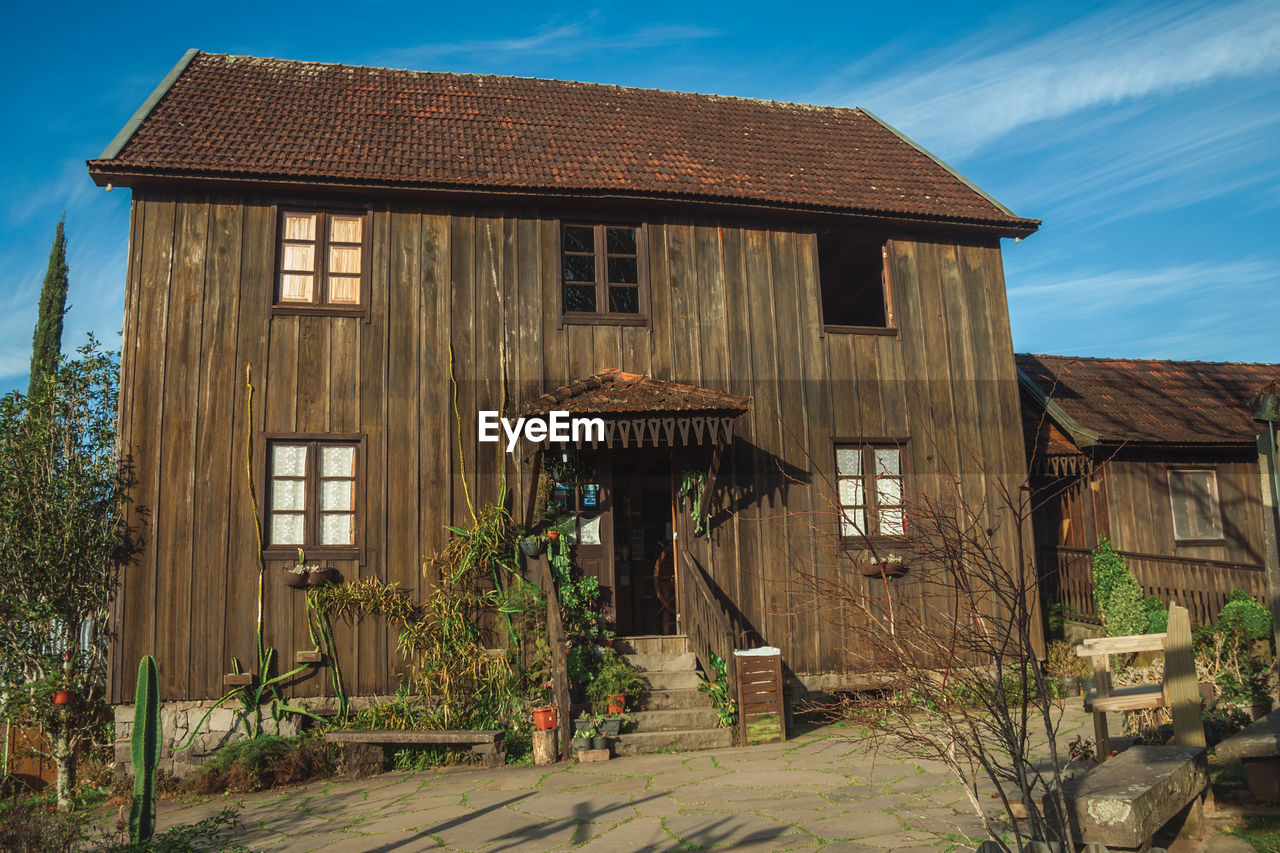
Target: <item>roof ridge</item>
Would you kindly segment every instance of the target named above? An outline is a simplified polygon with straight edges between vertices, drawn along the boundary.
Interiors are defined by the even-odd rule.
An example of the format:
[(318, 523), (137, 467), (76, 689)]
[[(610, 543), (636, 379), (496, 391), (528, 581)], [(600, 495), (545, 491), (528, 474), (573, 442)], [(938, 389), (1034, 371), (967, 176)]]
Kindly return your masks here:
[(1015, 353), (1015, 358), (1022, 357), (1078, 360), (1082, 361), (1105, 362), (1146, 363), (1192, 365), (1196, 364), (1211, 365), (1273, 367), (1280, 368), (1280, 363), (1266, 362), (1231, 361), (1191, 360), (1161, 359), (1149, 359), (1124, 357), (1086, 356), (1039, 353)]
[(474, 72), (442, 71), (371, 65), (265, 57), (246, 54), (214, 53), (203, 51), (196, 51), (201, 56), (238, 60), (267, 61), (290, 65), (319, 66), (368, 70), (401, 72), (414, 75), (435, 76), (450, 76), (476, 79), (511, 80), (544, 82), (633, 92), (678, 95), (716, 100), (753, 103), (769, 106), (788, 107), (820, 112), (851, 113), (855, 112), (870, 118), (875, 118), (865, 109), (858, 106), (838, 106), (744, 96), (699, 92), (677, 89), (668, 89), (548, 77), (478, 73)]

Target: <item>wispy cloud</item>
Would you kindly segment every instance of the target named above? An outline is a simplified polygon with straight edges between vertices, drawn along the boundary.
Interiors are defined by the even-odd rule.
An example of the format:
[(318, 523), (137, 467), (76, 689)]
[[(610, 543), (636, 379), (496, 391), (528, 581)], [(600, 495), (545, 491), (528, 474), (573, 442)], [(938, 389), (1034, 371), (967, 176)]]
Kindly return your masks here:
[(589, 16), (587, 20), (563, 24), (548, 24), (527, 35), (515, 37), (430, 43), (389, 50), (378, 54), (375, 61), (396, 66), (419, 66), (448, 57), (471, 56), (483, 57), (488, 61), (518, 57), (561, 57), (603, 50), (623, 51), (647, 49), (718, 36), (718, 31), (708, 28), (677, 24), (645, 26), (625, 33), (606, 34), (600, 31), (596, 16)]
[[(1267, 258), (1253, 257), (1227, 261), (1205, 261), (1145, 269), (1081, 270), (1056, 273), (1048, 266), (1022, 273), (1010, 268), (1008, 295), (1018, 349), (1026, 350), (1135, 357), (1223, 359), (1223, 351), (1232, 352), (1231, 359), (1275, 360), (1268, 336), (1261, 333), (1274, 327), (1274, 317), (1280, 314), (1280, 270)], [(1257, 352), (1243, 351), (1240, 347), (1250, 339), (1259, 343)]]
[(1010, 43), (1008, 22), (940, 51), (921, 52), (891, 77), (874, 80), (883, 65), (864, 61), (850, 69), (851, 76), (870, 80), (862, 85), (846, 85), (845, 101), (875, 110), (908, 132), (917, 132), (945, 157), (964, 157), (1017, 128), (1103, 106), (1120, 104), (1141, 98), (1163, 95), (1222, 80), (1266, 73), (1280, 67), (1280, 6), (1272, 0), (1246, 0), (1228, 4), (1184, 4), (1150, 8), (1126, 6), (1094, 13), (1049, 32), (1016, 41), (1015, 45), (991, 52), (991, 43)]

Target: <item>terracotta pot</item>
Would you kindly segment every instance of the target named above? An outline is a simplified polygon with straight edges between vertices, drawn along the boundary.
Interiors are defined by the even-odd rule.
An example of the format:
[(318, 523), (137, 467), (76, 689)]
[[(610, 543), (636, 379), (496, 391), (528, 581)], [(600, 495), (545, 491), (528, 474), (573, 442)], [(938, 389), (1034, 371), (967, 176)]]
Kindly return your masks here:
[(332, 568), (325, 568), (318, 571), (312, 571), (307, 574), (307, 584), (311, 586), (322, 586), (334, 582), (336, 573)]
[(308, 582), (308, 575), (305, 573), (297, 573), (292, 571), (289, 567), (282, 568), (282, 578), (285, 585), (291, 588), (302, 588), (306, 586)]
[(621, 714), (625, 712), (625, 708), (626, 698), (625, 694), (609, 694), (607, 697), (607, 713), (612, 714)]
[(558, 708), (549, 706), (547, 707), (535, 708), (532, 710), (535, 726), (538, 730), (543, 731), (553, 730), (557, 728), (558, 718)]
[(859, 570), (864, 577), (875, 578), (881, 577), (882, 571), (882, 567), (884, 576), (891, 577), (898, 577), (903, 575), (907, 572), (907, 568), (900, 562), (882, 564), (870, 563), (866, 563), (862, 564)]
[(73, 704), (76, 695), (71, 691), (65, 690), (54, 691), (52, 700), (54, 705), (65, 706)]
[(555, 543), (559, 541), (560, 536), (559, 532), (555, 531), (549, 531), (546, 535), (549, 542), (551, 543)]

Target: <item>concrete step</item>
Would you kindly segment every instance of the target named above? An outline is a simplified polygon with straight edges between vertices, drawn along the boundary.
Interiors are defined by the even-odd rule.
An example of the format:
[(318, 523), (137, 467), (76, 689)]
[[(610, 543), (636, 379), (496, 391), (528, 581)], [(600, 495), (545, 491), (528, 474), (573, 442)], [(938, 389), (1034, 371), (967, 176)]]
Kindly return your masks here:
[(629, 713), (634, 723), (635, 733), (700, 729), (710, 729), (718, 727), (718, 717), (714, 708), (685, 708), (683, 709), (672, 709), (637, 711)]
[(692, 709), (713, 708), (712, 699), (705, 693), (695, 688), (682, 688), (680, 689), (657, 689), (644, 692), (638, 701), (639, 710), (646, 711), (655, 711), (679, 709)]
[(681, 671), (652, 671), (642, 672), (641, 675), (649, 685), (650, 689), (654, 691), (696, 688), (701, 682), (696, 671), (689, 670)]
[(673, 750), (684, 751), (719, 748), (732, 746), (733, 734), (730, 728), (704, 729), (644, 732), (634, 732), (620, 736), (616, 741), (615, 754), (621, 756), (650, 754), (665, 750)]
[(614, 642), (614, 648), (622, 654), (678, 654), (690, 651), (687, 639), (684, 635), (651, 635), (645, 636), (617, 637)]
[(691, 651), (677, 654), (627, 654), (623, 657), (634, 667), (644, 673), (658, 671), (691, 671), (697, 668), (696, 658)]

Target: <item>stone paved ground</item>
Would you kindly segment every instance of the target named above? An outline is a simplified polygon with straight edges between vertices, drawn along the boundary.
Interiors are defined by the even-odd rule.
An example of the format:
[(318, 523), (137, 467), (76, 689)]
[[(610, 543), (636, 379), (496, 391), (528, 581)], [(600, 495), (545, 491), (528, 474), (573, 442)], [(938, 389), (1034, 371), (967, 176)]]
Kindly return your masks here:
[[(281, 791), (227, 798), (240, 806), (245, 827), (238, 840), (255, 849), (275, 851), (411, 851), (437, 849), (464, 851), (604, 851), (718, 848), (749, 851), (798, 850), (850, 851), (973, 850), (983, 833), (961, 790), (941, 765), (868, 755), (845, 738), (851, 729), (829, 725), (775, 745), (622, 758), (603, 763), (546, 767), (458, 768), (440, 772), (390, 773), (360, 781), (324, 781)], [(161, 802), (159, 828), (195, 821), (227, 805), (226, 799), (197, 803)], [(1080, 733), (1091, 736), (1091, 727), (1083, 713), (1073, 709), (1063, 720), (1060, 744)]]

